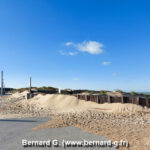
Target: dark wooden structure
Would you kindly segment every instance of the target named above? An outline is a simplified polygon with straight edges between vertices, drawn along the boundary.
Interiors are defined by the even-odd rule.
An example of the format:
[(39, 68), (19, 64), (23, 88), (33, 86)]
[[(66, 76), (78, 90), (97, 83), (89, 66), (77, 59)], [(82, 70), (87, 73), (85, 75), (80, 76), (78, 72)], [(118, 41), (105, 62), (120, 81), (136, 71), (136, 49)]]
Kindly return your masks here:
[(124, 96), (117, 96), (101, 95), (85, 95), (79, 94), (75, 94), (73, 95), (79, 99), (82, 99), (83, 100), (95, 102), (100, 104), (105, 103), (130, 103), (140, 105), (144, 107), (145, 106), (150, 107), (150, 97), (138, 96), (122, 95)]

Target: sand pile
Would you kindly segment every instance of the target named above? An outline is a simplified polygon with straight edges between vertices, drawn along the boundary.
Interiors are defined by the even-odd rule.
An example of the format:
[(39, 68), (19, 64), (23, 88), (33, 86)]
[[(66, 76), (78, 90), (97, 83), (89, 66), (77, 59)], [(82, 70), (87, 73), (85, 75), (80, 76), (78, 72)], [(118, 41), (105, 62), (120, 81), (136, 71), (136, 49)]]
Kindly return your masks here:
[(21, 93), (16, 93), (11, 97), (15, 97), (16, 101), (8, 101), (0, 107), (0, 118), (8, 118), (36, 116), (51, 117), (52, 120), (33, 129), (54, 128), (59, 127), (74, 126), (82, 129), (88, 132), (105, 136), (112, 140), (119, 141), (122, 139), (127, 139), (129, 142), (131, 150), (145, 150), (150, 149), (150, 141), (149, 143), (150, 135), (150, 113), (149, 109), (146, 109), (138, 105), (132, 104), (109, 103), (101, 104), (96, 104), (98, 103), (82, 100), (78, 100), (75, 96), (53, 94), (41, 95), (40, 94), (31, 99), (27, 100), (22, 96), (26, 96), (26, 92)]
[(25, 91), (20, 93), (18, 92), (17, 92), (11, 95), (11, 97), (15, 98), (19, 98), (24, 97), (27, 95), (28, 91)]
[(129, 104), (114, 103), (107, 103), (103, 104), (99, 104), (101, 105), (98, 107), (109, 110), (110, 112), (119, 113), (126, 113), (124, 112), (134, 113), (140, 111), (144, 111), (145, 110), (142, 106), (134, 104), (131, 104), (127, 103)]
[(27, 91), (25, 91), (21, 93), (16, 93), (11, 96), (13, 101), (11, 101), (5, 106), (3, 110), (7, 108), (8, 110), (9, 108), (9, 112), (12, 110), (17, 113), (20, 112), (20, 113), (23, 112), (23, 113), (28, 112), (26, 113), (33, 112), (37, 112), (42, 111), (45, 113), (47, 113), (51, 111), (54, 113), (59, 113), (78, 112), (83, 112), (89, 110), (99, 111), (111, 113), (133, 113), (141, 111), (149, 111), (150, 113), (149, 109), (145, 109), (142, 107), (138, 105), (132, 104), (128, 104), (112, 103), (98, 104), (94, 102), (82, 100), (77, 99), (75, 96), (64, 95), (58, 94), (50, 94), (42, 95), (40, 94), (31, 99), (26, 100), (25, 97), (25, 96), (27, 93)]
[[(130, 114), (126, 115), (123, 113), (118, 114), (114, 113), (108, 113), (93, 111), (86, 111), (83, 113), (68, 113), (58, 114), (49, 121), (34, 128), (33, 129), (35, 130), (51, 128), (59, 128), (63, 127), (72, 126), (80, 128), (87, 132), (102, 135), (113, 141), (127, 140), (129, 143), (129, 149), (132, 150), (149, 150), (150, 148), (150, 129), (149, 131), (150, 125), (150, 113), (146, 113), (138, 112), (134, 114)], [(127, 148), (120, 147), (119, 149), (121, 150), (125, 150)]]
[(112, 103), (98, 104), (94, 102), (82, 100), (77, 99), (76, 97), (67, 95), (52, 94), (49, 94), (45, 95), (38, 95), (31, 99), (26, 101), (22, 101), (22, 103), (27, 103), (36, 106), (44, 108), (54, 109), (58, 112), (66, 112), (77, 111), (94, 110), (92, 109), (99, 111), (111, 112), (118, 113), (126, 113), (124, 112), (134, 113), (139, 111), (143, 111), (146, 110), (142, 107), (138, 105), (134, 104), (130, 104)]
[(35, 97), (29, 100), (28, 103), (30, 103), (32, 105), (36, 105), (38, 107), (53, 109), (54, 109), (58, 112), (64, 112), (77, 111), (81, 110), (83, 109), (87, 109), (82, 106), (82, 109), (81, 108), (80, 103), (79, 105), (79, 101), (76, 97), (72, 96), (64, 95), (52, 94), (49, 94), (45, 95), (38, 95)]
[(54, 106), (58, 108), (58, 109), (61, 108), (59, 109), (64, 109), (78, 106), (79, 102), (80, 101), (73, 96), (61, 95), (56, 95), (52, 94), (54, 95), (48, 95), (39, 97), (38, 103), (39, 101), (40, 105), (45, 106)]
[(29, 103), (33, 105), (37, 105), (35, 106), (39, 107), (53, 109), (57, 110), (55, 111), (58, 112), (68, 112), (85, 111), (91, 109), (99, 108), (100, 110), (100, 104), (95, 103), (93, 102), (82, 100), (77, 99), (75, 96), (64, 95), (54, 94), (48, 94), (46, 95), (38, 95), (30, 100), (28, 100), (28, 104)]

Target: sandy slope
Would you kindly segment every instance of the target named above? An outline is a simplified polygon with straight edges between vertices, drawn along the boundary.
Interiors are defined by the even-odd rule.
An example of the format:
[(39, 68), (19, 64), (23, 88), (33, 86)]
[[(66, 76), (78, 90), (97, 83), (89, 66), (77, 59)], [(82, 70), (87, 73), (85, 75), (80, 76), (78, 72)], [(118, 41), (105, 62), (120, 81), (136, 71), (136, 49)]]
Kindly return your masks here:
[[(80, 100), (73, 96), (53, 94), (41, 95), (40, 94), (29, 100), (22, 100), (15, 104), (20, 105), (22, 105), (22, 107), (26, 107), (28, 105), (33, 105), (37, 107), (37, 109), (41, 108), (46, 109), (55, 109), (56, 112), (72, 112), (89, 110), (93, 109), (101, 111), (105, 111), (109, 112), (120, 113), (127, 112), (131, 113), (144, 110), (143, 107), (133, 104), (127, 104), (113, 103), (111, 104), (107, 103), (103, 104), (99, 104), (92, 102), (88, 101)], [(16, 97), (19, 97), (17, 96), (19, 95), (15, 94)], [(24, 93), (21, 95), (24, 95), (25, 91)], [(14, 95), (13, 96), (14, 98)]]
[(55, 94), (39, 95), (29, 100), (24, 99), (25, 92), (23, 93), (16, 93), (6, 99), (7, 103), (4, 103), (0, 110), (0, 117), (12, 117), (12, 115), (16, 115), (16, 117), (37, 116), (50, 116), (54, 119), (44, 124), (39, 126), (33, 129), (54, 128), (72, 126), (78, 127), (86, 131), (93, 133), (102, 135), (110, 139), (115, 140), (127, 139), (129, 141), (131, 150), (146, 150), (150, 149), (150, 118), (150, 110), (134, 104), (122, 104), (118, 103), (108, 104), (107, 103), (103, 104), (98, 104), (93, 102), (89, 102), (82, 100), (78, 100), (76, 97), (67, 95), (59, 95)]

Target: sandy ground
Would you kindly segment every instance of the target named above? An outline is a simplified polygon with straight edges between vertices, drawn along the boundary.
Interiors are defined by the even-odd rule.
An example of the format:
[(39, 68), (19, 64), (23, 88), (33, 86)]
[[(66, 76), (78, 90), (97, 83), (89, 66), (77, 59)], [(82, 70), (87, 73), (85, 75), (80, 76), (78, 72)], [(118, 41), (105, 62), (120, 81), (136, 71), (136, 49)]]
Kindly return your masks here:
[[(85, 131), (96, 134), (105, 136), (106, 137), (112, 140), (116, 141), (120, 141), (121, 139), (126, 140), (128, 141), (130, 145), (129, 149), (134, 150), (149, 150), (150, 148), (150, 122), (149, 120), (150, 116), (149, 114), (147, 115), (140, 113), (139, 114), (125, 115), (124, 114), (116, 115), (98, 112), (91, 111), (77, 114), (73, 113), (67, 114), (60, 114), (54, 117), (54, 119), (42, 125), (36, 127), (35, 130), (42, 129), (53, 128), (57, 128), (70, 126), (74, 126), (82, 129)], [(121, 147), (120, 150), (122, 149)]]
[(3, 98), (0, 102), (2, 105), (0, 108), (0, 118), (17, 117), (37, 116), (39, 117), (43, 116), (44, 117), (50, 117), (53, 119), (46, 123), (39, 125), (32, 130), (38, 131), (42, 129), (57, 128), (63, 127), (72, 126), (82, 129), (87, 132), (92, 133), (103, 136), (114, 141), (127, 140), (129, 143), (129, 148), (125, 148), (119, 147), (120, 150), (124, 149), (137, 150), (150, 150), (150, 110), (147, 108), (143, 108), (139, 106), (132, 104), (97, 104), (92, 102), (88, 102), (81, 100), (79, 100), (72, 96), (60, 95), (44, 95), (46, 96), (39, 95), (29, 100), (25, 100), (23, 96), (24, 93), (18, 96), (18, 92), (14, 95)]
[[(61, 128), (57, 129), (53, 128), (54, 129), (41, 130), (35, 131), (31, 129), (36, 126), (49, 120), (51, 118), (40, 118), (42, 117), (37, 118), (33, 117), (35, 118), (27, 118), (19, 119), (15, 118), (9, 119), (0, 119), (0, 130), (1, 128), (0, 137), (0, 149), (3, 150), (22, 150), (26, 149), (26, 150), (30, 149), (34, 149), (30, 147), (28, 148), (24, 148), (22, 145), (22, 139), (25, 139), (29, 141), (37, 140), (41, 141), (50, 140), (58, 140), (60, 147), (54, 147), (54, 145), (51, 145), (51, 147), (47, 147), (41, 148), (39, 147), (35, 149), (41, 150), (46, 149), (46, 150), (50, 149), (55, 150), (64, 150), (62, 142), (64, 140), (72, 140), (74, 141), (86, 139), (88, 141), (92, 139), (93, 140), (102, 141), (106, 141), (107, 139), (101, 136), (96, 135), (85, 132), (82, 130), (78, 128), (72, 127)], [(115, 150), (115, 148), (113, 147), (111, 148), (99, 148), (102, 150)], [(76, 148), (71, 148), (69, 147), (65, 149), (72, 150)], [(90, 150), (90, 148), (78, 148), (79, 150), (83, 149), (87, 149)], [(92, 148), (93, 150), (95, 149), (96, 150), (98, 148)]]

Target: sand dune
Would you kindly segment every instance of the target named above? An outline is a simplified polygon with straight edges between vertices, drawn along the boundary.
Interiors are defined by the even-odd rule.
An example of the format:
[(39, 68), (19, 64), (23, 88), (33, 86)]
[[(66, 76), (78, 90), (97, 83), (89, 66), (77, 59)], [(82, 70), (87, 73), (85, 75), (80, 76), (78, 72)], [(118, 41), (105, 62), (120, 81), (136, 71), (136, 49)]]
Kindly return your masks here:
[[(29, 100), (25, 100), (18, 102), (22, 104), (22, 105), (26, 105), (26, 104), (44, 108), (54, 109), (58, 112), (63, 112), (80, 111), (90, 110), (93, 109), (99, 111), (111, 112), (118, 113), (127, 113), (125, 112), (133, 113), (139, 111), (143, 111), (144, 109), (144, 108), (138, 105), (134, 104), (128, 104), (114, 103), (96, 104), (98, 103), (82, 100), (80, 100), (73, 96), (66, 95), (52, 94), (42, 95), (40, 94)], [(26, 92), (22, 93), (19, 95), (24, 95), (25, 93)]]
[(17, 92), (11, 95), (10, 97), (15, 98), (25, 97), (28, 92), (29, 91), (25, 91), (20, 93), (18, 92)]
[[(95, 134), (99, 134), (109, 138), (112, 140), (116, 140), (118, 141), (122, 139), (126, 139), (129, 141), (131, 150), (137, 149), (140, 150), (145, 150), (150, 149), (150, 145), (149, 141), (150, 137), (150, 130), (149, 132), (150, 124), (150, 110), (134, 104), (107, 103), (103, 104), (96, 104), (98, 103), (82, 100), (80, 100), (73, 96), (57, 94), (52, 94), (42, 95), (40, 94), (31, 99), (26, 100), (25, 97), (27, 91), (21, 93), (16, 93), (11, 96), (9, 96), (9, 100), (4, 100), (7, 102), (3, 103), (0, 109), (0, 118), (25, 117), (34, 116), (38, 116), (51, 117), (52, 120), (33, 129), (57, 128), (69, 126), (74, 126)], [(142, 143), (144, 138), (144, 144)]]

